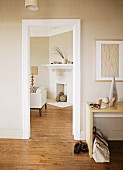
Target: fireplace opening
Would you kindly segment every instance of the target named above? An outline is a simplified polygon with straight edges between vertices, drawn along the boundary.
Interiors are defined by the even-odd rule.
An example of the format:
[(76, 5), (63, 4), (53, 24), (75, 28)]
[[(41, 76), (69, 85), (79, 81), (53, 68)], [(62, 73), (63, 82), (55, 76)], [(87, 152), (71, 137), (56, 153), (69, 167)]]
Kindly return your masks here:
[(56, 83), (56, 101), (59, 102), (67, 102), (67, 84), (66, 83), (62, 84), (64, 83)]

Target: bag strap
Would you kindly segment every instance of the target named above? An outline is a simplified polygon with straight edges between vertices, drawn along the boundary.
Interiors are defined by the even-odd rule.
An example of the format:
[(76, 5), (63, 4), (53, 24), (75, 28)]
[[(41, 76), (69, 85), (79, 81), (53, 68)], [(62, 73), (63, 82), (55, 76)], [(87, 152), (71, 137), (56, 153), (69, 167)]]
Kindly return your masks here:
[[(104, 145), (108, 147), (108, 145), (104, 142), (105, 140), (104, 138), (100, 138), (100, 135), (99, 137), (97, 133), (95, 134), (94, 132), (94, 136), (100, 140), (98, 141), (101, 141)], [(104, 140), (104, 141), (103, 141), (103, 140)]]
[[(96, 132), (96, 127), (94, 125), (93, 129), (93, 133), (94, 137), (97, 137), (102, 143), (108, 147), (105, 142), (104, 143), (105, 139), (103, 137)], [(103, 140), (104, 140), (104, 141), (103, 141)]]
[(96, 132), (96, 126), (93, 126), (93, 132), (97, 133)]

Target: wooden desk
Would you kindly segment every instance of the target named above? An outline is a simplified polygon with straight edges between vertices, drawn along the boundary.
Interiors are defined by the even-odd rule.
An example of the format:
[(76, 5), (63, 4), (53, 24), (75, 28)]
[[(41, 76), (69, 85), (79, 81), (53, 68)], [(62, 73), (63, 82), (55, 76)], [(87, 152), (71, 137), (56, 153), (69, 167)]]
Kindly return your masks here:
[(91, 108), (89, 104), (90, 104), (89, 101), (86, 105), (86, 141), (88, 145), (89, 151), (89, 155), (91, 159), (92, 157), (93, 141), (93, 118), (96, 117), (123, 117), (123, 102), (121, 102), (117, 103), (117, 105), (113, 107), (108, 107), (110, 106), (106, 105), (106, 108), (100, 108), (102, 109), (95, 108)]

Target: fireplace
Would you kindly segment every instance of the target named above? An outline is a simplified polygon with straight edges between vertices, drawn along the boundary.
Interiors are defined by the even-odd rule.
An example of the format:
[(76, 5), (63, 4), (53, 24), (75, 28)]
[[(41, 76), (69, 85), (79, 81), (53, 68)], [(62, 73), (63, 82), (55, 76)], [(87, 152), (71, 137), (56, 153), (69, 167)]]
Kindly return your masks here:
[(64, 102), (62, 101), (67, 102), (67, 84), (65, 83), (56, 83), (56, 101), (62, 102)]
[(56, 98), (60, 92), (63, 92), (65, 96), (66, 94), (67, 100), (68, 101), (64, 104), (68, 103), (73, 104), (73, 79), (72, 72), (64, 72), (64, 74), (62, 75), (57, 75), (59, 74), (55, 71), (56, 72), (51, 71), (50, 81), (49, 84), (50, 82), (50, 87), (48, 95), (49, 98), (55, 100), (56, 103)]

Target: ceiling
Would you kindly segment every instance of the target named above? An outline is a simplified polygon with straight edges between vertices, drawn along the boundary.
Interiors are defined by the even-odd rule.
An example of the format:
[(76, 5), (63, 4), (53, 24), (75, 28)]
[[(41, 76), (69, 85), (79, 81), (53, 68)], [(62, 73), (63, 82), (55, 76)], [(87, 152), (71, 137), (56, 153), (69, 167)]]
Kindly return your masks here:
[(48, 37), (62, 33), (70, 31), (71, 31), (74, 29), (70, 26), (44, 26), (38, 27), (40, 26), (36, 27), (31, 27), (30, 30), (30, 36), (33, 37)]

